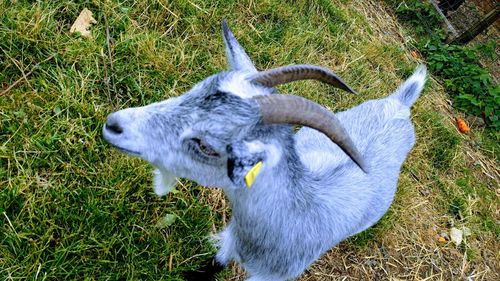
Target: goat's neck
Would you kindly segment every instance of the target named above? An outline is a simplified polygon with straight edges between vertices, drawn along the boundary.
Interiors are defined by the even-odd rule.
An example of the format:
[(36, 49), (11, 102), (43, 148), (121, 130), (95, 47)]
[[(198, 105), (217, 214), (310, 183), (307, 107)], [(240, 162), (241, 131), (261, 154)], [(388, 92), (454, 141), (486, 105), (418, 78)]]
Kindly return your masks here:
[(261, 172), (260, 177), (251, 188), (238, 190), (228, 193), (229, 198), (232, 202), (234, 207), (240, 204), (245, 205), (252, 201), (258, 201), (263, 200), (269, 202), (273, 200), (277, 200), (283, 203), (288, 202), (293, 203), (293, 201), (309, 201), (313, 195), (312, 191), (314, 182), (312, 174), (302, 163), (295, 147), (295, 142), (293, 138), (293, 132), (289, 134), (281, 135), (279, 139), (273, 143), (278, 143), (281, 153), (279, 159), (275, 165), (269, 169)]
[(300, 187), (307, 187), (311, 183), (312, 175), (308, 169), (304, 166), (297, 152), (295, 146), (295, 142), (291, 136), (287, 141), (286, 145), (283, 149), (283, 153), (281, 158), (277, 165), (273, 168), (273, 172), (275, 176), (275, 181), (274, 188), (279, 189), (285, 189), (289, 190), (293, 192), (297, 192), (301, 193), (304, 189)]

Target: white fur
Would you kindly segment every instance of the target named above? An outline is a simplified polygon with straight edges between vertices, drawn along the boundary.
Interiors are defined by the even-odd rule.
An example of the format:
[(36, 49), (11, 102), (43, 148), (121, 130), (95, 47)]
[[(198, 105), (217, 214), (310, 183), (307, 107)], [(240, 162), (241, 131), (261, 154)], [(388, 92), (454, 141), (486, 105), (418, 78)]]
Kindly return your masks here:
[(386, 117), (390, 116), (395, 119), (406, 119), (410, 117), (410, 111), (408, 107), (407, 106), (403, 106), (398, 100), (394, 99), (387, 99), (386, 103), (385, 103), (383, 108), (383, 112)]
[(245, 72), (234, 72), (228, 79), (221, 81), (219, 88), (220, 90), (226, 92), (236, 95), (242, 98), (251, 98), (258, 95), (261, 95), (268, 92), (260, 86), (250, 83), (247, 79), (251, 73)]
[(154, 175), (153, 184), (155, 194), (159, 196), (163, 196), (167, 194), (171, 191), (172, 191), (175, 186), (176, 182), (176, 178), (174, 174), (168, 171), (164, 170), (160, 171), (159, 169), (155, 169), (154, 171)]
[(309, 151), (299, 154), (302, 161), (305, 165), (310, 171), (314, 171), (321, 174), (327, 171), (337, 159), (330, 154), (326, 154), (325, 151), (317, 150)]
[(275, 167), (281, 159), (282, 153), (281, 149), (278, 145), (274, 143), (270, 143), (264, 144), (263, 142), (259, 141), (255, 141), (251, 142), (245, 142), (247, 145), (250, 153), (256, 153), (265, 152), (267, 157), (265, 162), (266, 166), (267, 169)]
[(236, 253), (233, 238), (231, 234), (232, 229), (231, 229), (230, 224), (225, 230), (211, 236), (210, 239), (212, 243), (218, 250), (216, 256), (216, 260), (223, 264), (227, 264), (232, 260), (239, 262), (240, 260), (239, 256)]

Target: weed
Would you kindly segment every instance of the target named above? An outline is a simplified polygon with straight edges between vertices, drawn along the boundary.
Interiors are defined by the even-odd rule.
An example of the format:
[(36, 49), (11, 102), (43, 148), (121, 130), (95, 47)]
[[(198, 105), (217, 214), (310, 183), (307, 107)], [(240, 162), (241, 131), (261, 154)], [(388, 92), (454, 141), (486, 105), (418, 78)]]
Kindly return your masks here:
[(423, 54), (428, 60), (430, 70), (443, 78), (445, 87), (453, 98), (455, 107), (465, 112), (478, 116), (483, 116), (488, 123), (496, 130), (500, 130), (500, 87), (494, 83), (488, 71), (478, 64), (478, 60), (476, 54), (477, 50), (461, 46), (443, 44), (440, 42), (432, 41), (426, 43), (421, 49)]

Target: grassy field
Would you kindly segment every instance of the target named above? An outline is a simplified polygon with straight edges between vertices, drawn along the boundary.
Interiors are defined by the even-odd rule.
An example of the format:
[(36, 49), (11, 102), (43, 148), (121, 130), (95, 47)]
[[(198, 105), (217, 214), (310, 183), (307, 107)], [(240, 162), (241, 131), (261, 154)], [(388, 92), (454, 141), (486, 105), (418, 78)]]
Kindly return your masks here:
[[(144, 162), (120, 154), (105, 143), (100, 134), (107, 114), (119, 108), (142, 105), (181, 94), (199, 80), (226, 67), (220, 28), (221, 19), (226, 18), (242, 44), (260, 69), (295, 63), (311, 63), (330, 67), (362, 95), (353, 97), (314, 82), (302, 82), (285, 86), (280, 89), (312, 99), (336, 111), (343, 110), (368, 99), (388, 95), (422, 61), (410, 55), (413, 41), (380, 1), (343, 0), (297, 1), (289, 5), (278, 1), (183, 1), (6, 1), (0, 4), (0, 280), (151, 280), (182, 280), (181, 273), (198, 267), (215, 252), (206, 238), (207, 234), (223, 227), (230, 215), (230, 207), (220, 190), (204, 188), (182, 179), (176, 191), (163, 198), (156, 197), (151, 187), (151, 168)], [(374, 227), (340, 244), (311, 267), (300, 280), (458, 280), (469, 277), (479, 280), (500, 280), (499, 172), (498, 133), (472, 126), (472, 134), (462, 135), (454, 128), (454, 112), (438, 80), (431, 78), (412, 113), (417, 133), (417, 143), (403, 167), (396, 199), (388, 214)], [(88, 40), (68, 31), (82, 8), (91, 9), (97, 21)], [(470, 233), (458, 247), (450, 241), (439, 242), (438, 238), (449, 233), (451, 227), (470, 229)], [(233, 265), (220, 276), (220, 280), (242, 280), (245, 273)]]

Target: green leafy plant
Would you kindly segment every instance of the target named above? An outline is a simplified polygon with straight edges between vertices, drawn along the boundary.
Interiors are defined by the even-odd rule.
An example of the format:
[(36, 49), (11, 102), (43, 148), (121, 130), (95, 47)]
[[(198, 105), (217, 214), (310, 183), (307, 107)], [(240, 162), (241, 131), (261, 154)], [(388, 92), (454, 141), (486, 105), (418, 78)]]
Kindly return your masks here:
[(412, 26), (414, 31), (418, 34), (421, 35), (429, 33), (429, 32), (441, 34), (441, 19), (438, 14), (434, 8), (429, 2), (425, 1), (403, 1), (402, 3), (398, 3), (401, 1), (393, 1), (389, 0), (385, 2), (387, 2), (391, 5), (395, 7), (395, 11), (398, 18), (402, 21)]
[(422, 54), (426, 57), (430, 69), (434, 74), (442, 77), (446, 88), (449, 93), (453, 98), (455, 107), (470, 114), (483, 117), (488, 125), (496, 129), (500, 129), (500, 90), (493, 80), (489, 72), (478, 63), (477, 52), (477, 48), (471, 48), (455, 45), (444, 44), (436, 40), (428, 42), (421, 47)]
[(489, 127), (495, 130), (500, 130), (499, 112), (500, 108), (500, 89), (489, 73), (479, 62), (479, 57), (487, 57), (494, 60), (496, 42), (492, 40), (484, 44), (479, 44), (474, 47), (455, 45), (445, 43), (445, 32), (442, 28), (442, 20), (433, 6), (428, 1), (407, 1), (385, 0), (388, 5), (393, 8), (398, 19), (410, 27), (417, 36), (417, 45), (426, 60), (430, 70), (436, 75), (442, 78), (447, 91), (453, 99), (454, 107), (466, 113), (484, 118)]

